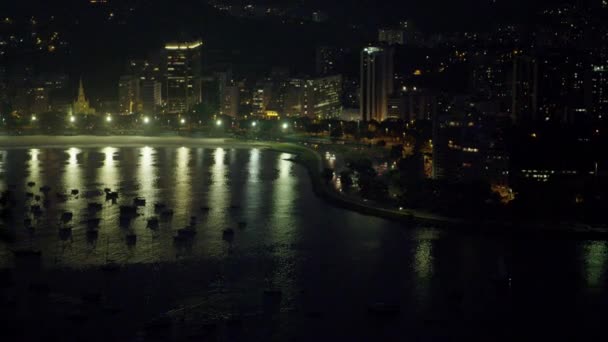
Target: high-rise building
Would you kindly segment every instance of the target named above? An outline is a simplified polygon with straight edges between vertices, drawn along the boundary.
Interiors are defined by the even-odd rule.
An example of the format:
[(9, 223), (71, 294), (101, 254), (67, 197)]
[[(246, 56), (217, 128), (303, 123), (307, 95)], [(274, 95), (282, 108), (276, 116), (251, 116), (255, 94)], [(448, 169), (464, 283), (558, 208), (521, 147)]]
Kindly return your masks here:
[(406, 119), (406, 102), (404, 96), (393, 96), (388, 99), (388, 106), (387, 115), (389, 118)]
[(340, 117), (342, 113), (341, 95), (342, 93), (342, 77), (339, 75), (328, 76), (315, 78), (296, 78), (289, 80), (288, 89), (285, 99), (284, 113), (288, 116), (303, 116), (315, 119), (331, 119)]
[(152, 114), (156, 112), (157, 108), (162, 105), (162, 85), (159, 81), (151, 80), (145, 80), (140, 82), (140, 92), (141, 98), (142, 112), (148, 114)]
[(220, 110), (220, 114), (235, 117), (238, 115), (239, 103), (239, 93), (240, 95), (239, 87), (235, 85), (231, 85), (224, 87), (222, 94), (221, 92), (220, 105), (221, 105)]
[(517, 123), (528, 122), (537, 120), (537, 105), (538, 83), (538, 65), (535, 58), (524, 56), (515, 56), (513, 60), (513, 67), (511, 83), (512, 106), (511, 111), (511, 117), (513, 122)]
[(228, 68), (221, 71), (215, 72), (214, 76), (217, 81), (217, 87), (219, 103), (219, 114), (234, 117), (238, 116), (239, 104), (239, 97), (240, 93), (239, 88), (235, 83), (233, 77), (232, 70)]
[(165, 64), (165, 96), (168, 113), (183, 113), (202, 101), (201, 56), (202, 41), (195, 41), (189, 42), (171, 43), (166, 45), (164, 50)]
[(404, 93), (405, 101), (405, 107), (406, 114), (404, 118), (406, 120), (432, 120), (437, 115), (438, 109), (438, 100), (436, 94), (428, 91), (420, 90), (416, 90), (414, 91), (409, 91)]
[(577, 52), (571, 51), (566, 52), (557, 50), (545, 53), (537, 58), (538, 64), (538, 71), (537, 120), (562, 122), (563, 123), (570, 123), (586, 121), (588, 118), (585, 100), (585, 79), (589, 70), (588, 55)]
[(360, 112), (362, 120), (367, 121), (371, 120), (382, 121), (387, 118), (387, 111), (388, 97), (392, 92), (392, 54), (390, 49), (377, 47), (366, 47), (361, 51), (360, 70)]
[(331, 119), (340, 117), (342, 113), (341, 97), (342, 83), (342, 78), (339, 74), (332, 76), (328, 76), (307, 80), (304, 85), (303, 107), (303, 115), (316, 119)]
[(586, 94), (587, 110), (592, 116), (594, 120), (601, 120), (604, 118), (608, 117), (608, 66), (602, 65), (593, 65), (591, 68), (590, 75), (588, 78)]
[(271, 100), (272, 96), (272, 91), (273, 87), (272, 82), (266, 81), (259, 81), (255, 86), (253, 90), (252, 99), (252, 111), (253, 115), (262, 116), (266, 115), (266, 111)]
[(119, 84), (119, 114), (123, 115), (127, 115), (141, 112), (142, 106), (141, 100), (140, 83), (139, 79), (135, 76), (131, 75), (125, 75), (120, 77)]
[(31, 93), (31, 105), (30, 109), (31, 113), (35, 114), (39, 114), (44, 113), (50, 111), (50, 89), (46, 87), (41, 85), (41, 86), (34, 87), (30, 89)]

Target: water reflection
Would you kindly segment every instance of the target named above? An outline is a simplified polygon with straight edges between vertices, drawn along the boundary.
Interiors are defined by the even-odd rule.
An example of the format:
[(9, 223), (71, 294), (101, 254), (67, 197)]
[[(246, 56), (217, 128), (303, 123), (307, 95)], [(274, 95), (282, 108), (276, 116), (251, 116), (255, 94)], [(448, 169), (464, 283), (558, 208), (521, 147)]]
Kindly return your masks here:
[(269, 286), (276, 286), (280, 283), (286, 293), (286, 302), (290, 301), (295, 291), (295, 286), (293, 283), (293, 278), (289, 275), (295, 268), (294, 260), (295, 252), (291, 247), (295, 242), (296, 228), (296, 224), (293, 213), (294, 210), (296, 178), (292, 175), (293, 162), (288, 160), (292, 155), (284, 153), (278, 156), (277, 164), (278, 176), (273, 185), (271, 230), (270, 232), (271, 242), (279, 245), (276, 255), (276, 264), (270, 282)]
[(41, 171), (41, 170), (39, 158), (40, 150), (38, 149), (30, 149), (29, 152), (29, 159), (28, 166), (29, 176), (31, 180), (32, 181), (37, 183), (38, 185), (41, 181), (40, 175)]
[(288, 231), (280, 228), (284, 227), (291, 227), (291, 213), (294, 208), (294, 203), (296, 179), (292, 175), (293, 162), (288, 159), (292, 157), (292, 155), (284, 153), (279, 156), (277, 161), (278, 177), (275, 181), (273, 187), (273, 197), (272, 195), (274, 218), (274, 233), (284, 234)]
[(592, 288), (596, 288), (602, 286), (602, 277), (606, 270), (606, 263), (608, 255), (608, 247), (606, 241), (594, 241), (592, 242), (588, 242), (585, 247), (585, 264), (586, 278), (588, 286)]
[(2, 191), (6, 190), (6, 182), (5, 180), (6, 172), (5, 168), (7, 153), (6, 151), (0, 151), (0, 191)]
[(117, 189), (120, 183), (120, 175), (118, 171), (119, 166), (117, 161), (114, 158), (118, 152), (117, 148), (110, 147), (106, 147), (101, 150), (104, 156), (103, 166), (99, 170), (98, 182), (100, 182), (104, 187), (108, 187), (115, 190)]
[(263, 201), (260, 197), (264, 194), (260, 186), (260, 175), (262, 166), (260, 162), (260, 149), (253, 149), (249, 151), (249, 156), (247, 168), (247, 177), (245, 187), (245, 197), (248, 205), (247, 218), (249, 220), (253, 219), (260, 207)]
[(214, 163), (211, 169), (211, 183), (209, 191), (209, 204), (215, 211), (222, 210), (229, 206), (227, 193), (229, 189), (227, 182), (227, 166), (225, 165), (226, 151), (222, 148), (217, 148), (213, 154)]
[(79, 148), (72, 147), (65, 152), (68, 154), (68, 160), (66, 166), (64, 170), (64, 181), (63, 183), (67, 191), (71, 189), (80, 189), (82, 185), (82, 170), (79, 165), (78, 156), (82, 152)]
[(145, 207), (146, 214), (150, 215), (153, 211), (153, 204), (156, 199), (156, 190), (155, 183), (157, 176), (157, 169), (155, 165), (156, 151), (154, 148), (146, 146), (140, 149), (137, 175), (137, 179), (139, 186), (139, 190), (138, 197), (144, 197), (150, 204)]
[(419, 241), (416, 247), (414, 259), (414, 269), (418, 278), (421, 280), (425, 280), (430, 278), (433, 274), (433, 269), (432, 240), (424, 239)]
[[(176, 170), (174, 174), (176, 178), (175, 183), (175, 204), (176, 212), (179, 216), (188, 217), (190, 212), (191, 198), (191, 186), (192, 188), (189, 163), (190, 163), (190, 148), (182, 147), (177, 150)], [(183, 226), (187, 224), (187, 222), (183, 222)]]
[(248, 183), (256, 183), (259, 181), (260, 167), (261, 169), (260, 160), (260, 150), (258, 149), (252, 149), (249, 153), (248, 175), (249, 173)]
[(418, 301), (419, 309), (424, 312), (429, 307), (431, 298), (431, 283), (434, 272), (434, 252), (433, 247), (434, 239), (434, 235), (431, 231), (423, 230), (418, 230), (416, 233), (413, 265), (415, 282), (416, 296)]

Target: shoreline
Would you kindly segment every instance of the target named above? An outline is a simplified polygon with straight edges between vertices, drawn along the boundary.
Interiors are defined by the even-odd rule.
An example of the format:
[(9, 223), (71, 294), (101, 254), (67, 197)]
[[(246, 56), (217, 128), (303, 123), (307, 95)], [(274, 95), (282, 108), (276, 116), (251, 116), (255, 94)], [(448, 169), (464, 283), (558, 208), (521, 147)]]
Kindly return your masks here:
[[(531, 236), (546, 234), (553, 236), (567, 235), (585, 239), (608, 240), (608, 229), (581, 224), (562, 224), (558, 223), (542, 224), (531, 222), (502, 221), (490, 220), (474, 220), (465, 218), (451, 217), (411, 209), (395, 210), (369, 205), (362, 202), (341, 196), (324, 184), (321, 177), (322, 159), (318, 152), (308, 147), (289, 142), (261, 141), (240, 140), (232, 138), (219, 138), (144, 136), (93, 136), (85, 135), (69, 136), (33, 135), (31, 136), (0, 136), (0, 148), (11, 149), (21, 149), (34, 147), (57, 148), (73, 145), (72, 147), (120, 147), (167, 146), (197, 146), (248, 149), (246, 148), (262, 148), (267, 150), (293, 154), (297, 157), (289, 159), (305, 167), (311, 180), (312, 189), (316, 196), (336, 207), (357, 212), (364, 215), (368, 215), (412, 225), (417, 222), (434, 224), (444, 229), (450, 229), (443, 226), (449, 226), (464, 232), (507, 235), (524, 234)], [(49, 138), (54, 139), (53, 143), (49, 144)]]
[(314, 193), (319, 197), (337, 207), (358, 212), (362, 214), (383, 218), (388, 220), (397, 221), (410, 225), (417, 222), (436, 224), (443, 229), (448, 229), (446, 225), (453, 227), (463, 232), (502, 235), (524, 235), (528, 237), (549, 237), (553, 238), (570, 237), (592, 240), (608, 240), (608, 229), (580, 223), (576, 226), (568, 224), (553, 223), (549, 224), (530, 222), (503, 221), (489, 220), (474, 220), (465, 218), (451, 217), (409, 209), (399, 210), (393, 210), (385, 208), (367, 205), (361, 202), (343, 197), (324, 185), (321, 178), (321, 156), (315, 151), (307, 147), (291, 144), (298, 149), (286, 149), (298, 156), (294, 161), (305, 167), (308, 171), (313, 187)]

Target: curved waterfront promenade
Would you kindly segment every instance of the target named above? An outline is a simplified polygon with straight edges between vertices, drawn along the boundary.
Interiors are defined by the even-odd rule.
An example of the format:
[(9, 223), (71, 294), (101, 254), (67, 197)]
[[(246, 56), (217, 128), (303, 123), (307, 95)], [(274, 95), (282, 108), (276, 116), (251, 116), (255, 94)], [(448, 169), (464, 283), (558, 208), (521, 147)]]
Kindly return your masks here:
[(307, 147), (294, 144), (272, 144), (273, 148), (298, 155), (296, 161), (305, 166), (310, 174), (315, 193), (335, 206), (356, 211), (363, 214), (376, 216), (409, 224), (418, 221), (461, 230), (493, 234), (516, 234), (526, 236), (539, 236), (544, 237), (545, 235), (558, 236), (562, 234), (579, 238), (588, 239), (608, 240), (608, 230), (604, 227), (593, 227), (586, 225), (554, 224), (547, 224), (532, 222), (522, 222), (458, 218), (460, 217), (450, 217), (425, 211), (409, 209), (391, 209), (350, 198), (341, 195), (323, 183), (321, 175), (322, 163), (322, 157), (314, 150)]

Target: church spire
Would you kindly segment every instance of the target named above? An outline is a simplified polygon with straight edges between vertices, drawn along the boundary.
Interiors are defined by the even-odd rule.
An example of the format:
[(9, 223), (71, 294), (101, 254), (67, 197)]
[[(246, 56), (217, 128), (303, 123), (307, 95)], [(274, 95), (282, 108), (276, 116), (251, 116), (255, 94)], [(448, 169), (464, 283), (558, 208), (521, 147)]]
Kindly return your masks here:
[(95, 114), (95, 109), (91, 107), (89, 103), (86, 98), (83, 83), (81, 77), (79, 83), (78, 96), (73, 105), (72, 109), (74, 114), (82, 114), (86, 115)]
[(82, 79), (82, 77), (81, 76), (79, 83), (78, 98), (78, 102), (85, 102), (86, 100)]

